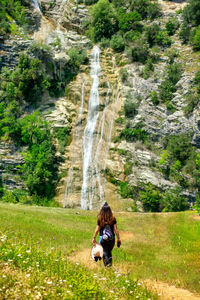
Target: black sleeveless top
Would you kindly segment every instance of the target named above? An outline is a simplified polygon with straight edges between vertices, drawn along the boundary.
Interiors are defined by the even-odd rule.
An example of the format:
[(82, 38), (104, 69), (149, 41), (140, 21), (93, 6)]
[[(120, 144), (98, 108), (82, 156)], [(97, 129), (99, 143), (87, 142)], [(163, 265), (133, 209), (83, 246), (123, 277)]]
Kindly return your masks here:
[[(103, 234), (103, 231), (106, 225), (107, 225), (106, 223), (104, 227), (101, 227), (99, 218), (97, 221), (97, 225), (100, 226), (100, 236), (104, 235)], [(111, 229), (114, 235), (114, 225), (117, 224), (116, 218), (114, 218), (113, 222), (110, 226)]]

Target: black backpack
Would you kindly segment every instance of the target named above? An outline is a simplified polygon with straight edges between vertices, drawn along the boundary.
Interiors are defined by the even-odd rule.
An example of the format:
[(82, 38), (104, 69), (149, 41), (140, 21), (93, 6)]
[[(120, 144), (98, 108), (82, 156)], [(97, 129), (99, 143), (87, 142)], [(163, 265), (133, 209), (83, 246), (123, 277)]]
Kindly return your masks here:
[(114, 239), (114, 234), (110, 226), (111, 225), (106, 225), (103, 230), (103, 240), (107, 240), (110, 241)]

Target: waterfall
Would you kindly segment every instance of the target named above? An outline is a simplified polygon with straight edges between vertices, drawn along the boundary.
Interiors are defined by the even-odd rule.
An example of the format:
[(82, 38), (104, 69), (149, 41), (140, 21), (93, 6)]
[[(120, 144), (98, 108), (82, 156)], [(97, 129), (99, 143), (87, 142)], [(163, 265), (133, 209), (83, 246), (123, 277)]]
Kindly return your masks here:
[(35, 8), (36, 9), (41, 13), (42, 13), (41, 10), (41, 1), (39, 0), (31, 0)]
[[(100, 62), (100, 50), (98, 46), (94, 46), (90, 55), (90, 74), (86, 73), (82, 73), (82, 80), (79, 77), (76, 82), (74, 91), (76, 91), (78, 82), (78, 90), (81, 90), (81, 102), (75, 126), (72, 135), (72, 140), (67, 151), (67, 160), (66, 167), (68, 171), (65, 190), (63, 206), (70, 207), (81, 206), (83, 210), (99, 208), (108, 197), (110, 197), (110, 185), (108, 185), (105, 175), (105, 170), (107, 165), (111, 140), (113, 124), (115, 117), (120, 106), (119, 99), (119, 88), (116, 83), (116, 75), (109, 78), (109, 74), (105, 75), (101, 69)], [(102, 63), (105, 67), (105, 56), (102, 54)], [(104, 79), (99, 86), (100, 77)], [(80, 86), (81, 80), (83, 85)], [(104, 82), (107, 82), (106, 87)]]
[(92, 209), (92, 201), (91, 194), (92, 192), (90, 188), (89, 184), (92, 179), (92, 176), (94, 171), (92, 161), (92, 156), (94, 137), (95, 130), (97, 123), (99, 115), (99, 104), (100, 104), (98, 88), (99, 86), (99, 74), (101, 70), (100, 63), (100, 51), (97, 45), (93, 47), (91, 54), (91, 58), (90, 65), (91, 69), (90, 71), (90, 75), (93, 81), (89, 99), (88, 108), (88, 114), (86, 126), (84, 130), (83, 141), (83, 179), (81, 195), (81, 209)]

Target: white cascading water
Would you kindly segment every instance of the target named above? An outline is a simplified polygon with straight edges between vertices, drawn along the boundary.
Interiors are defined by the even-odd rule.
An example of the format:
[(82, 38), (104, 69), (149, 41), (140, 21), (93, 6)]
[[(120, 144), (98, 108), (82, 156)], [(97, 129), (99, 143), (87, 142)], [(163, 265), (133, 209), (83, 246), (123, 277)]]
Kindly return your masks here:
[(42, 13), (41, 10), (41, 1), (39, 0), (31, 0), (35, 8), (36, 9), (41, 13)]
[(92, 209), (92, 202), (90, 186), (89, 183), (91, 182), (93, 173), (92, 154), (93, 148), (94, 134), (97, 123), (99, 116), (99, 106), (100, 104), (98, 88), (99, 86), (99, 75), (101, 70), (100, 63), (100, 51), (98, 46), (94, 46), (91, 53), (91, 59), (90, 64), (91, 68), (90, 75), (93, 81), (89, 99), (88, 108), (88, 114), (87, 123), (84, 131), (83, 140), (83, 179), (81, 195), (81, 208), (86, 210), (87, 209)]

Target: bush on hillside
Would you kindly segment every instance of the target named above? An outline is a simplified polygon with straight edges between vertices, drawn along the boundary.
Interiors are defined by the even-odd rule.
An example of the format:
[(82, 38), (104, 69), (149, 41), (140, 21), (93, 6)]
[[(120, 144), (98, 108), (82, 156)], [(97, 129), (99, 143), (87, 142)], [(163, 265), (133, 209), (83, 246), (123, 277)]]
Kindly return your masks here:
[(128, 73), (127, 69), (123, 68), (121, 69), (120, 70), (120, 75), (122, 82), (126, 82), (126, 81), (128, 78)]
[(21, 54), (19, 60), (18, 64), (15, 70), (9, 70), (5, 68), (2, 71), (1, 76), (1, 82), (0, 86), (3, 91), (0, 96), (1, 100), (8, 102), (15, 99), (21, 103), (24, 101), (28, 102), (32, 104), (37, 103), (40, 99), (45, 89), (49, 88), (50, 84), (47, 79), (45, 71), (44, 66), (41, 61), (35, 58), (31, 59), (25, 54)]
[(200, 95), (199, 95), (196, 93), (189, 93), (186, 97), (185, 103), (186, 101), (186, 105), (183, 109), (184, 112), (187, 117), (189, 117), (200, 102)]
[(130, 185), (126, 182), (120, 182), (120, 193), (123, 198), (134, 198), (134, 197), (136, 193), (136, 192), (133, 186)]
[(17, 24), (21, 26), (27, 23), (28, 23), (28, 19), (26, 15), (25, 7), (23, 2), (19, 0), (18, 1), (8, 0), (0, 0), (0, 33), (4, 38), (8, 36), (8, 34), (12, 32), (12, 27), (17, 25), (14, 24)]
[(125, 99), (124, 108), (125, 116), (128, 118), (133, 118), (138, 112), (138, 103), (136, 103), (128, 99), (126, 101)]
[(111, 3), (107, 0), (99, 0), (93, 7), (91, 11), (91, 19), (92, 19), (90, 27), (89, 34), (94, 40), (96, 42), (100, 41), (103, 38), (111, 38), (113, 34), (117, 32), (118, 29), (117, 18), (114, 8)]
[(131, 48), (131, 53), (133, 62), (137, 61), (138, 62), (145, 63), (148, 58), (149, 52), (149, 48), (147, 43), (144, 42), (146, 41), (140, 40), (136, 40)]
[(166, 212), (172, 212), (183, 211), (189, 209), (188, 201), (186, 197), (182, 196), (181, 195), (181, 189), (179, 188), (175, 189), (174, 189), (167, 191), (163, 194), (162, 201), (163, 211)]
[(188, 23), (184, 22), (183, 22), (180, 29), (179, 36), (182, 41), (183, 45), (184, 44), (188, 43), (190, 39), (191, 27)]
[(168, 150), (173, 161), (178, 160), (180, 161), (182, 165), (185, 165), (187, 160), (188, 160), (193, 151), (193, 148), (191, 142), (191, 138), (190, 136), (183, 133), (180, 133), (182, 134), (176, 135), (166, 136), (163, 140), (163, 144), (164, 148)]
[(125, 48), (125, 45), (123, 37), (121, 35), (115, 34), (117, 35), (113, 35), (111, 39), (110, 44), (111, 48), (116, 52), (123, 52)]
[(165, 26), (167, 32), (170, 36), (175, 34), (176, 31), (179, 27), (179, 23), (177, 19), (177, 18), (174, 17), (170, 17)]
[(151, 212), (159, 212), (160, 210), (160, 205), (162, 197), (162, 195), (159, 191), (159, 190), (154, 187), (150, 182), (149, 184), (145, 185), (144, 190), (143, 190), (139, 192), (140, 196), (140, 199), (142, 203), (144, 211), (146, 212), (150, 211)]
[(37, 195), (42, 197), (46, 197), (51, 198), (54, 194), (55, 188), (55, 184), (57, 180), (57, 173), (58, 169), (56, 155), (56, 150), (53, 144), (52, 138), (49, 126), (47, 122), (43, 120), (39, 113), (37, 112), (24, 118), (18, 119), (18, 127), (20, 128), (21, 136), (21, 143), (28, 146), (27, 152), (23, 153), (25, 164), (21, 168), (23, 178), (28, 188), (30, 195)]
[(145, 0), (130, 0), (130, 8), (132, 11), (136, 11), (141, 15), (143, 19), (148, 17), (151, 19), (155, 19), (155, 18), (160, 16), (161, 14), (161, 10), (159, 5), (157, 1)]
[(159, 100), (158, 95), (156, 91), (152, 91), (154, 92), (151, 92), (150, 96), (151, 100), (154, 105), (158, 105), (159, 104)]
[(131, 128), (127, 128), (123, 129), (121, 133), (120, 134), (120, 138), (125, 138), (125, 140), (129, 142), (137, 141), (143, 141), (147, 140), (147, 136), (148, 136), (147, 132), (142, 128), (144, 126), (141, 124), (137, 124), (135, 127)]
[(145, 30), (145, 36), (147, 40), (147, 41), (149, 44), (151, 48), (156, 42), (155, 42), (157, 34), (159, 33), (161, 29), (159, 25), (154, 23), (154, 24), (151, 25), (146, 27)]
[(162, 100), (164, 102), (171, 101), (173, 98), (173, 94), (176, 90), (176, 88), (172, 82), (167, 79), (163, 81), (162, 81), (158, 88), (159, 90), (159, 96), (160, 100)]
[(131, 12), (127, 12), (124, 10), (118, 10), (118, 17), (119, 27), (120, 31), (124, 33), (133, 30), (140, 31), (141, 26), (140, 23), (141, 19), (142, 19), (140, 14), (139, 13), (135, 11)]
[(162, 30), (160, 31), (159, 31), (155, 38), (155, 43), (159, 45), (160, 46), (167, 47), (171, 46), (172, 42), (171, 38), (168, 35), (167, 31), (163, 30)]
[(195, 30), (195, 31), (191, 39), (191, 43), (193, 47), (194, 50), (196, 51), (200, 50), (200, 26), (198, 26)]
[(197, 26), (200, 25), (200, 1), (198, 0), (189, 0), (189, 1), (188, 5), (184, 8), (183, 13), (183, 18), (186, 23), (189, 23), (193, 25), (193, 26)]

